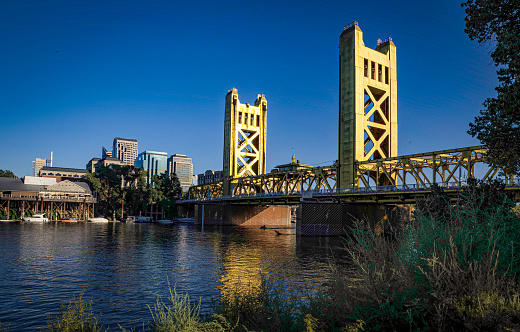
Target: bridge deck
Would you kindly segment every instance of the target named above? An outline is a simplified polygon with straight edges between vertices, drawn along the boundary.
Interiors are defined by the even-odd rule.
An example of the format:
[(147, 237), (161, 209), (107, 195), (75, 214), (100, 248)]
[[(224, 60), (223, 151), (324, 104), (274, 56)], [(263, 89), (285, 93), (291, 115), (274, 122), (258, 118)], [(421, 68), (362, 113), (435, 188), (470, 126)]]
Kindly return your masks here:
[[(431, 193), (431, 185), (427, 184), (421, 185), (412, 184), (410, 185), (393, 185), (373, 187), (360, 187), (333, 189), (325, 189), (309, 191), (300, 191), (246, 194), (202, 198), (178, 201), (182, 204), (196, 203), (207, 204), (225, 202), (236, 204), (255, 204), (262, 205), (266, 204), (273, 205), (298, 204), (303, 201), (307, 200), (312, 201), (341, 201), (372, 204), (406, 204), (415, 203), (417, 198), (429, 196)], [(436, 184), (444, 190), (445, 194), (451, 197), (455, 197), (462, 187), (466, 185), (466, 182), (444, 182)], [(518, 179), (517, 182), (507, 185), (505, 191), (513, 191), (516, 193), (515, 200), (520, 202), (520, 182)]]

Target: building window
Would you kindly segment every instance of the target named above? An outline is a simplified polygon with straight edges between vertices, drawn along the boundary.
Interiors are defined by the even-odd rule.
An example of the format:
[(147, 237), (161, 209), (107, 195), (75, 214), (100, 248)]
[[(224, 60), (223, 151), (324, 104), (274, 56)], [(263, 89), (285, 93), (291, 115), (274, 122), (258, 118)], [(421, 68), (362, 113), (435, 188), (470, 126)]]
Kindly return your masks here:
[(381, 82), (382, 82), (382, 65), (380, 64), (378, 64), (378, 81)]
[(372, 61), (371, 64), (371, 79), (375, 79), (375, 62)]
[(364, 76), (367, 77), (368, 77), (368, 60), (366, 59), (364, 59)]
[(389, 84), (389, 71), (388, 67), (385, 67), (385, 84)]
[(239, 112), (238, 117), (238, 123), (242, 123), (242, 112)]
[(258, 115), (257, 114), (256, 121), (257, 119), (256, 124), (258, 128), (260, 125), (260, 116)]

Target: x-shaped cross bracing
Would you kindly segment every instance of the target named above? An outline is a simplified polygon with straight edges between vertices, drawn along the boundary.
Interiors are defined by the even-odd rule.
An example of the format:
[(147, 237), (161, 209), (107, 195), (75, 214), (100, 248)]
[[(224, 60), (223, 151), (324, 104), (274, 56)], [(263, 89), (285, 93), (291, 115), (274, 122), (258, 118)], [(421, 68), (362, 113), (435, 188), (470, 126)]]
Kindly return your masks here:
[[(377, 151), (379, 152), (382, 158), (387, 158), (386, 154), (381, 147), (382, 142), (388, 137), (390, 130), (389, 129), (390, 124), (389, 121), (384, 113), (381, 109), (382, 103), (386, 101), (388, 96), (388, 91), (384, 91), (384, 92), (377, 100), (374, 96), (370, 88), (368, 86), (365, 90), (365, 94), (370, 98), (365, 102), (364, 108), (366, 109), (369, 104), (372, 103), (372, 107), (364, 116), (364, 131), (368, 136), (364, 143), (365, 148), (369, 142), (372, 142), (373, 144), (372, 148), (367, 152), (365, 152), (365, 160), (369, 160), (372, 155)], [(379, 139), (376, 139), (372, 133), (371, 128), (376, 128), (381, 129), (385, 131)], [(374, 115), (375, 111), (381, 117), (383, 124), (370, 121), (370, 118)]]

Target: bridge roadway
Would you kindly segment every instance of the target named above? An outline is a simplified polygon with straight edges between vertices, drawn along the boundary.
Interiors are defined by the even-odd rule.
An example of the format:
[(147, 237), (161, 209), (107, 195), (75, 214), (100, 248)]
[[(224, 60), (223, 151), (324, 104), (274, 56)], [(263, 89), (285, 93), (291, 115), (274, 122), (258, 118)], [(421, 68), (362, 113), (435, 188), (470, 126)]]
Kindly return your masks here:
[[(182, 204), (198, 203), (196, 204), (216, 204), (226, 202), (226, 203), (250, 205), (292, 205), (299, 204), (306, 201), (311, 202), (347, 202), (361, 204), (411, 204), (415, 203), (417, 198), (428, 197), (431, 193), (431, 185), (427, 183), (425, 184), (389, 185), (385, 186), (361, 187), (300, 191), (244, 194), (193, 199), (178, 201)], [(444, 189), (444, 193), (450, 197), (455, 199), (461, 187), (467, 184), (464, 180), (460, 182), (440, 182), (436, 184)], [(515, 192), (515, 201), (520, 202), (520, 179), (516, 179), (513, 183), (508, 184), (505, 188), (506, 192)]]

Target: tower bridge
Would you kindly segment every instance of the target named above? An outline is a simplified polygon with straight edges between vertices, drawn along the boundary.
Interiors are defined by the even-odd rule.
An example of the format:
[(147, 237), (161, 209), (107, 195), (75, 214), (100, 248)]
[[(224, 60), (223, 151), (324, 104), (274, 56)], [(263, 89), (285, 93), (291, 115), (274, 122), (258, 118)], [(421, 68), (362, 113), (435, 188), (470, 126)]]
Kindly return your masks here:
[[(339, 39), (339, 117), (338, 158), (333, 165), (321, 167), (300, 167), (293, 161), (290, 168), (266, 172), (267, 100), (264, 95), (259, 95), (253, 105), (239, 103), (237, 90), (233, 88), (226, 96), (224, 130), (223, 182), (190, 187), (189, 198), (182, 203), (194, 203), (208, 210), (198, 209), (200, 222), (210, 212), (218, 223), (247, 224), (256, 219), (266, 223), (280, 214), (283, 223), (287, 223), (287, 205), (302, 204), (302, 233), (334, 235), (351, 217), (373, 215), (376, 219), (395, 210), (395, 205), (414, 203), (416, 198), (429, 195), (431, 186), (435, 183), (445, 188), (448, 195), (455, 196), (466, 178), (475, 177), (475, 165), (485, 162), (487, 150), (485, 146), (477, 146), (398, 156), (396, 47), (391, 38), (378, 39), (375, 50), (365, 46), (362, 32), (356, 21), (344, 27)], [(484, 181), (494, 179), (501, 173), (499, 168), (491, 167), (483, 177)], [(518, 184), (513, 177), (506, 177), (507, 190), (518, 190)], [(323, 220), (323, 215), (330, 216), (335, 215), (334, 220)], [(266, 218), (257, 218), (264, 213)], [(314, 216), (306, 218), (305, 214)]]

